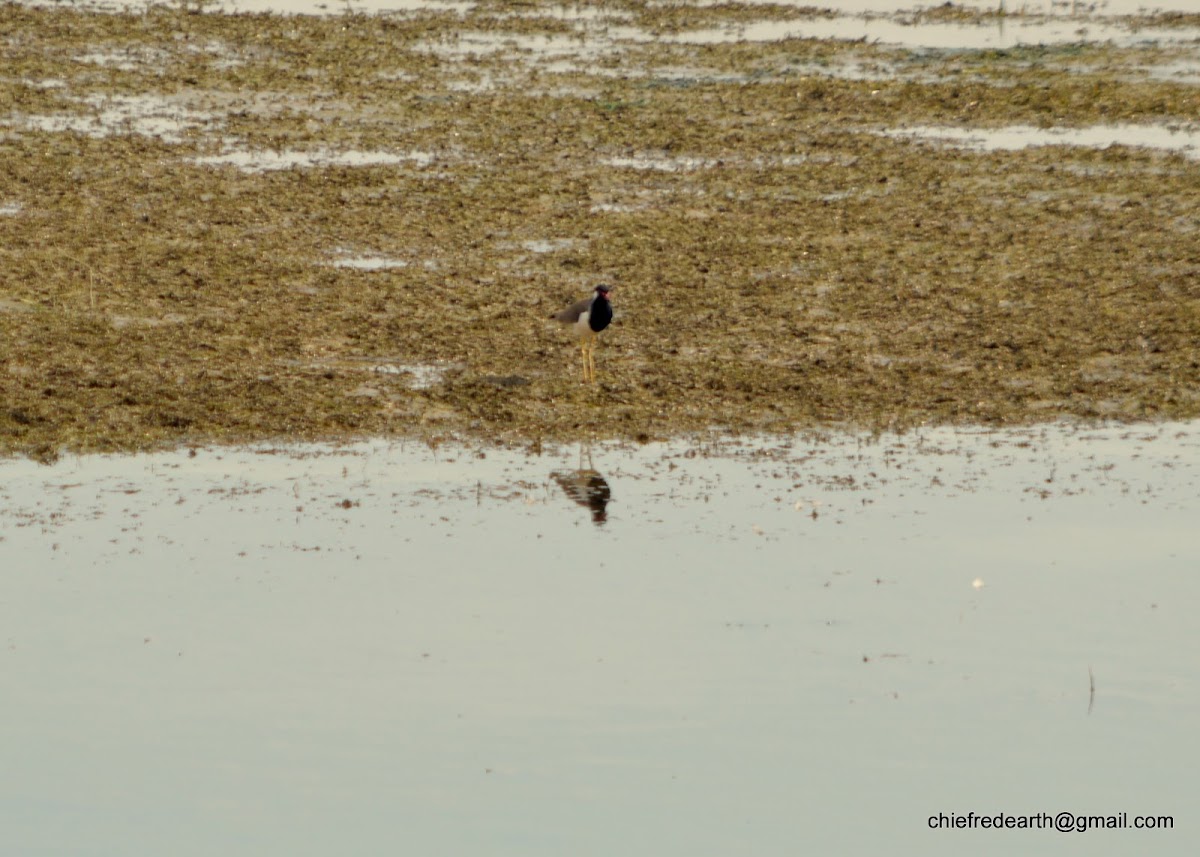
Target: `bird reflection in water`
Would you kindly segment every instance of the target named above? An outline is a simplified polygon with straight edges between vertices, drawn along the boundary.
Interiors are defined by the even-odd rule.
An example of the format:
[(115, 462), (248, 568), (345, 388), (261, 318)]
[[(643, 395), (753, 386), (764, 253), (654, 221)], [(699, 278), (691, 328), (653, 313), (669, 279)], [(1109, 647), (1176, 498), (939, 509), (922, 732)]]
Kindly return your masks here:
[(593, 524), (603, 526), (607, 520), (606, 508), (611, 499), (611, 490), (607, 480), (592, 466), (590, 450), (587, 455), (587, 468), (583, 466), (584, 453), (581, 448), (579, 469), (568, 471), (555, 471), (550, 474), (552, 479), (558, 484), (573, 502), (590, 510)]

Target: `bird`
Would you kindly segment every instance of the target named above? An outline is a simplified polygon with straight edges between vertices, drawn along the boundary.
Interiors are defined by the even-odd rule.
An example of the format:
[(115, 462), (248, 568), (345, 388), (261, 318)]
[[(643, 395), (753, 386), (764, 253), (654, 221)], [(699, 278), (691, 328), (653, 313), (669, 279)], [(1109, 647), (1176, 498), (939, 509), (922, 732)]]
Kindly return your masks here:
[(594, 296), (578, 301), (550, 317), (574, 328), (580, 338), (584, 382), (595, 382), (596, 378), (594, 353), (597, 335), (609, 325), (613, 317), (613, 310), (609, 299), (610, 287), (605, 284), (600, 284), (595, 287)]

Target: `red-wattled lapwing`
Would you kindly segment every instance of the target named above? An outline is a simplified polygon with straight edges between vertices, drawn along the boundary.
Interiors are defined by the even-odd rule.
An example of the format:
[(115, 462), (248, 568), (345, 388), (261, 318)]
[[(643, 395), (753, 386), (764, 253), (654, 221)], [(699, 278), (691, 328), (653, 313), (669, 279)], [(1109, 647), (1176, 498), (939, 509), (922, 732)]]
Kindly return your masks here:
[(609, 325), (613, 317), (613, 311), (609, 299), (610, 287), (602, 284), (596, 287), (594, 296), (581, 300), (550, 317), (555, 320), (573, 327), (580, 337), (583, 368), (583, 381), (595, 383), (596, 378), (594, 352), (597, 334)]

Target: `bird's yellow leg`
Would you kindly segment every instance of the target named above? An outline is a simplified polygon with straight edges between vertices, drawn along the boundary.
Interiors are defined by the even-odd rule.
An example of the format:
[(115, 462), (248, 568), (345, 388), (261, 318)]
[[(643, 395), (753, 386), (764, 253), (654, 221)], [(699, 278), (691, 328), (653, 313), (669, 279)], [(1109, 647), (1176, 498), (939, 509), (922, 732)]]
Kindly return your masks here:
[(581, 358), (584, 382), (588, 382), (587, 338), (583, 338), (581, 341)]
[(597, 341), (597, 337), (594, 332), (590, 337), (588, 353), (590, 378), (592, 382), (596, 383), (595, 350)]

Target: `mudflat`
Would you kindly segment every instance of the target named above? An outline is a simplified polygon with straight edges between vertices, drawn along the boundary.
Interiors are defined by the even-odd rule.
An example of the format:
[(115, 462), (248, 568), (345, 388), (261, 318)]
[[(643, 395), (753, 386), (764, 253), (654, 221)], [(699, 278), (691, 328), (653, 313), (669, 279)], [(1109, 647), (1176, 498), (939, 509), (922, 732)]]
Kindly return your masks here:
[[(616, 1), (576, 6), (506, 2), (378, 15), (230, 15), (164, 6), (120, 14), (0, 5), (0, 453), (51, 459), (63, 451), (133, 451), (181, 444), (375, 435), (474, 436), (516, 445), (588, 437), (656, 439), (697, 431), (781, 432), (820, 427), (892, 428), (941, 423), (1023, 424), (1067, 418), (1119, 420), (1191, 419), (1200, 414), (1200, 167), (1189, 148), (1137, 146), (1137, 130), (1186, 135), (1200, 110), (1195, 42), (1087, 43), (989, 49), (914, 48), (823, 38), (738, 39), (735, 28), (755, 22), (825, 20), (833, 13), (759, 4), (685, 8)], [(608, 282), (617, 316), (597, 347), (598, 383), (582, 384), (576, 343), (548, 316)], [(946, 145), (935, 129), (998, 132), (1015, 127), (1037, 132), (1108, 127), (1134, 131), (1133, 145)], [(995, 14), (948, 6), (909, 18), (968, 27), (1003, 25)], [(1121, 22), (1129, 28), (1200, 28), (1200, 17), (1175, 15)]]

